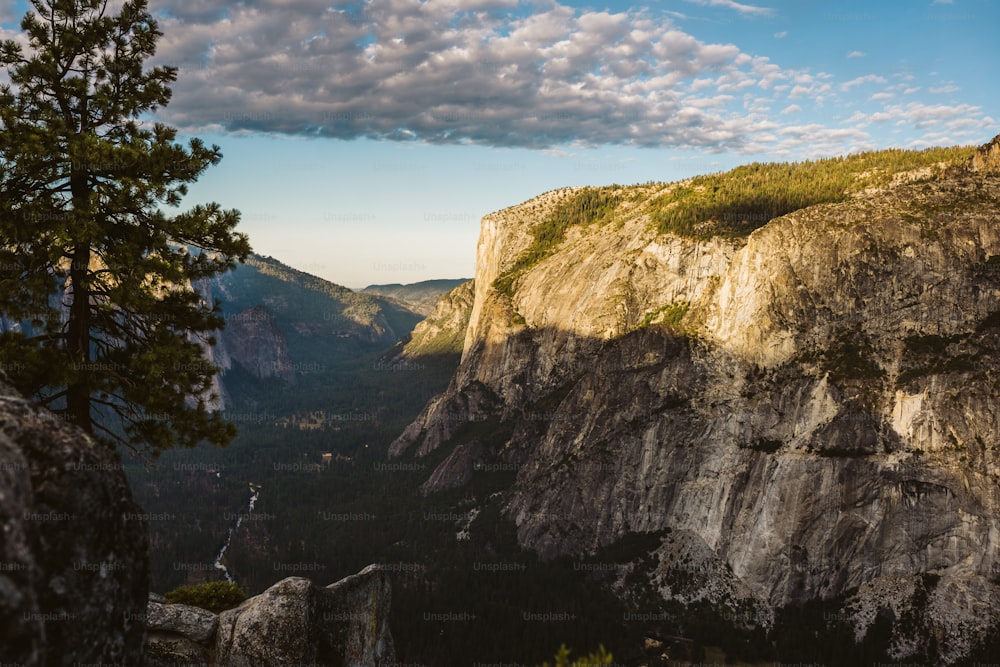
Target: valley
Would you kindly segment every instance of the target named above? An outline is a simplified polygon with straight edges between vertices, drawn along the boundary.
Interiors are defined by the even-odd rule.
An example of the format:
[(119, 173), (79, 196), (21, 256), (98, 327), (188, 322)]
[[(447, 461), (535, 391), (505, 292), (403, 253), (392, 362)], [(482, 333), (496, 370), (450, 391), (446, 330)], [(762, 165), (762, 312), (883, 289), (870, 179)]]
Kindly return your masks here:
[[(294, 574), (324, 585), (379, 562), (393, 573), (391, 625), (399, 661), (423, 664), (542, 663), (564, 643), (580, 653), (607, 647), (622, 664), (668, 664), (668, 660), (818, 661), (843, 665), (882, 661), (964, 664), (998, 650), (997, 417), (1000, 287), (994, 267), (1000, 254), (1000, 139), (980, 149), (892, 152), (797, 167), (760, 165), (680, 183), (560, 189), (483, 218), (475, 280), (349, 291), (260, 256), (199, 291), (220, 301), (230, 323), (213, 351), (225, 413), (240, 429), (227, 449), (174, 450), (126, 468), (138, 502), (150, 515), (151, 588), (158, 591), (221, 577), (216, 560), (250, 594)], [(811, 189), (811, 178), (835, 185)]]

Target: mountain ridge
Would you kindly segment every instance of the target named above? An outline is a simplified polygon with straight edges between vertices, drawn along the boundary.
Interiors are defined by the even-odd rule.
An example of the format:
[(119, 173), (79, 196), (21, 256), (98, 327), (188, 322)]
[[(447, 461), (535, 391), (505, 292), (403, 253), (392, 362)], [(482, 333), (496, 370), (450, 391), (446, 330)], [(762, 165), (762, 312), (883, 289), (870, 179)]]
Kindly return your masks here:
[(430, 316), (442, 296), (462, 284), (472, 279), (469, 278), (462, 278), (458, 279), (442, 279), (428, 280), (405, 284), (396, 283), (390, 284), (374, 284), (357, 291), (361, 293), (372, 294), (395, 299), (414, 311), (426, 316)]
[(195, 285), (206, 302), (219, 304), (227, 325), (216, 337), (216, 345), (205, 348), (208, 359), (223, 370), (216, 378), (214, 392), (220, 397), (214, 407), (225, 409), (240, 403), (244, 394), (254, 394), (256, 384), (278, 381), (290, 386), (330, 373), (359, 356), (389, 347), (404, 338), (423, 317), (401, 301), (374, 294), (360, 294), (340, 285), (296, 269), (269, 257), (253, 255), (233, 271)]

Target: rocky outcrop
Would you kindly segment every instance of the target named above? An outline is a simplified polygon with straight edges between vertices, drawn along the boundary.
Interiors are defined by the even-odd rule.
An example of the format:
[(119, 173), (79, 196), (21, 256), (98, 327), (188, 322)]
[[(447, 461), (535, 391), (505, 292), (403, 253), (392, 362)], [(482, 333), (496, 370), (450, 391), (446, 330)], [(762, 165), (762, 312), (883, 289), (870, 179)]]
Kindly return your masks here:
[(474, 281), (467, 281), (454, 288), (440, 298), (431, 313), (414, 328), (401, 356), (405, 359), (413, 359), (425, 355), (460, 354), (464, 343), (465, 334), (471, 314), (474, 294)]
[(117, 457), (76, 428), (62, 422), (48, 412), (17, 396), (9, 387), (0, 384), (0, 631), (3, 663), (27, 666), (67, 666), (93, 663), (143, 665), (144, 623), (148, 571), (146, 526), (142, 512), (134, 502)]
[[(516, 275), (506, 291), (496, 285), (531, 242), (530, 227), (575, 191), (557, 191), (484, 218), (477, 257), (475, 298), (460, 367), (446, 393), (434, 399), (389, 450), (392, 456), (423, 456), (442, 446), (454, 449), (431, 480), (463, 470), (465, 424), (494, 420), (506, 426), (491, 447), (496, 457), (519, 471), (503, 502), (521, 543), (545, 556), (589, 554), (628, 535), (671, 529), (696, 538), (736, 579), (720, 594), (775, 607), (858, 592), (858, 609), (866, 608), (866, 590), (887, 577), (939, 577), (921, 622), (938, 637), (942, 660), (956, 661), (998, 618), (996, 574), (1000, 557), (1000, 213), (1000, 179), (988, 168), (997, 140), (974, 157), (970, 169), (951, 170), (939, 178), (904, 179), (841, 203), (813, 206), (773, 220), (745, 238), (698, 241), (660, 234), (643, 212), (643, 203), (675, 186), (637, 186), (626, 189), (613, 223), (572, 227), (556, 251)], [(914, 647), (900, 641), (895, 654), (902, 658)], [(663, 595), (678, 600), (688, 593), (672, 591)], [(875, 616), (860, 614), (858, 628)]]
[(210, 611), (197, 607), (181, 604), (168, 604), (150, 599), (147, 608), (147, 628), (158, 632), (179, 634), (196, 642), (208, 642), (216, 633), (219, 623), (218, 616)]
[(274, 316), (266, 306), (258, 305), (242, 311), (228, 318), (222, 335), (229, 357), (258, 379), (277, 378), (293, 384), (296, 379), (296, 373), (289, 353), (287, 340), (284, 332), (280, 329)]
[(427, 495), (445, 490), (462, 486), (470, 481), (477, 467), (481, 466), (485, 458), (486, 449), (481, 441), (474, 440), (470, 442), (457, 445), (443, 462), (437, 466), (429, 478), (421, 485), (420, 490), (423, 495)]
[(148, 610), (150, 667), (178, 667), (182, 665), (217, 665), (221, 667), (263, 667), (302, 664), (321, 666), (351, 665), (377, 667), (394, 664), (396, 655), (388, 623), (392, 592), (388, 575), (377, 566), (370, 566), (361, 572), (323, 588), (303, 578), (291, 577), (278, 582), (261, 594), (250, 598), (236, 608), (217, 614), (184, 605), (168, 605), (150, 601)]
[(1000, 174), (1000, 135), (989, 143), (979, 148), (971, 159), (968, 166), (971, 171), (975, 173), (990, 174)]

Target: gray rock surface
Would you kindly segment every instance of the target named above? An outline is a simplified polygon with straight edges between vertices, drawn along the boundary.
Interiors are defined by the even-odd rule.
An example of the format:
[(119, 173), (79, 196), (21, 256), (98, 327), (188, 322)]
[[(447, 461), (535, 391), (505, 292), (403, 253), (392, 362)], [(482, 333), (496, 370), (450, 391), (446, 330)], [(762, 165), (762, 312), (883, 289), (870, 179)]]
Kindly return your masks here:
[(421, 493), (425, 495), (461, 486), (469, 482), (477, 468), (485, 458), (485, 448), (479, 440), (457, 445), (443, 462), (437, 466), (433, 473), (420, 487)]
[(414, 360), (424, 355), (456, 354), (461, 353), (473, 303), (474, 291), (474, 281), (470, 280), (457, 286), (442, 296), (425, 319), (416, 325), (404, 350), (401, 358)]
[(395, 647), (389, 627), (389, 616), (391, 605), (391, 585), (388, 573), (376, 565), (371, 565), (354, 575), (345, 578), (328, 586), (323, 590), (324, 618), (334, 623), (330, 635), (335, 645), (340, 647), (343, 664), (356, 665), (363, 667), (390, 667), (395, 664)]
[[(941, 576), (934, 603), (922, 611), (953, 662), (1000, 616), (995, 575), (1000, 565), (1000, 202), (1000, 181), (992, 167), (1000, 141), (994, 140), (966, 165), (937, 178), (903, 178), (840, 203), (810, 207), (773, 220), (744, 239), (697, 241), (659, 234), (642, 211), (641, 198), (658, 196), (665, 186), (637, 186), (613, 223), (572, 228), (556, 252), (520, 274), (507, 294), (492, 287), (530, 243), (530, 227), (574, 190), (555, 191), (484, 218), (477, 253), (475, 297), (461, 364), (447, 392), (433, 400), (390, 448), (390, 456), (423, 456), (443, 446), (454, 450), (429, 479), (451, 478), (471, 454), (450, 438), (466, 423), (495, 419), (512, 423), (513, 436), (496, 445), (498, 457), (517, 466), (517, 480), (505, 496), (505, 514), (516, 523), (519, 541), (546, 557), (588, 554), (628, 534), (670, 528), (697, 536), (756, 599), (774, 607), (843, 594), (886, 577)], [(656, 312), (687, 303), (681, 322), (657, 326)]]
[(229, 667), (276, 667), (289, 664), (381, 666), (395, 663), (394, 647), (388, 625), (388, 617), (391, 601), (391, 589), (387, 573), (372, 565), (360, 572), (325, 588), (315, 586), (307, 579), (296, 577), (284, 579), (262, 593), (247, 600), (238, 607), (221, 613), (215, 651), (217, 664)]
[(215, 664), (212, 660), (210, 648), (189, 638), (170, 633), (162, 633), (150, 630), (148, 637), (147, 650), (148, 667), (208, 667)]
[(154, 602), (150, 602), (147, 607), (147, 628), (151, 631), (167, 632), (179, 634), (197, 642), (208, 642), (215, 634), (219, 623), (218, 616), (210, 611), (197, 607), (181, 604), (166, 604)]
[(145, 633), (143, 618), (148, 594), (147, 533), (141, 509), (135, 504), (117, 458), (76, 428), (59, 421), (53, 415), (18, 396), (7, 385), (0, 385), (0, 631), (3, 662), (32, 667), (107, 663), (143, 666)]
[(239, 363), (254, 377), (261, 379), (274, 377), (294, 384), (296, 377), (288, 348), (287, 337), (278, 325), (275, 316), (266, 306), (258, 305), (240, 312), (227, 319), (226, 326), (223, 333), (226, 348), (232, 361)]

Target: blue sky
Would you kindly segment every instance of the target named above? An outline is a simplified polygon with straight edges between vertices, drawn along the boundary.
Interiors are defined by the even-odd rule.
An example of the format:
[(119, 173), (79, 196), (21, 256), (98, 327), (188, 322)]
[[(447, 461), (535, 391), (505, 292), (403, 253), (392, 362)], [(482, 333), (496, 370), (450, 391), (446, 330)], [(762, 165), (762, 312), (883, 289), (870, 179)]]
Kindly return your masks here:
[[(149, 0), (164, 33), (157, 61), (180, 66), (172, 103), (157, 114), (160, 120), (221, 146), (225, 159), (191, 188), (188, 204), (211, 200), (240, 210), (255, 250), (349, 287), (472, 275), (480, 216), (554, 188), (571, 185), (668, 181), (752, 161), (804, 159), (877, 148), (982, 143), (999, 133), (1000, 51), (994, 32), (1000, 21), (1000, 4), (992, 0), (908, 0), (872, 2), (657, 0), (644, 5), (508, 0)], [(24, 3), (0, 3), (4, 36), (15, 38)]]

